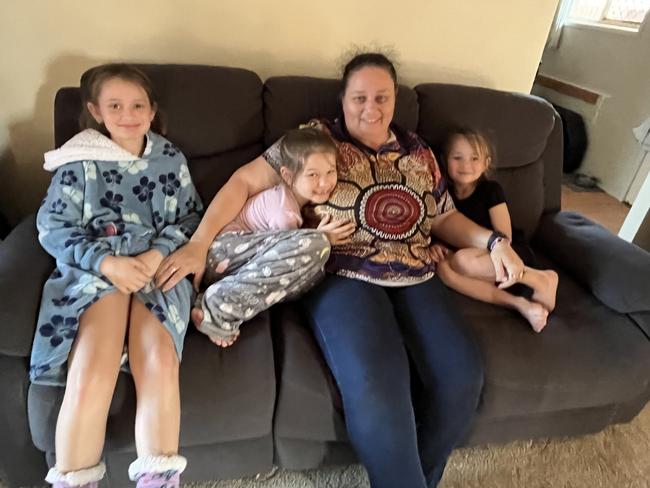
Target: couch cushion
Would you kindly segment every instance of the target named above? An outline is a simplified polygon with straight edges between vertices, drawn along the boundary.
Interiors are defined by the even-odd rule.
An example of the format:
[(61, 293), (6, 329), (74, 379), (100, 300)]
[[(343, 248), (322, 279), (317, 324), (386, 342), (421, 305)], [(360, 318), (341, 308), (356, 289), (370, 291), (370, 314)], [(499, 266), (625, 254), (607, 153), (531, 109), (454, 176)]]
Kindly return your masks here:
[[(546, 328), (539, 334), (534, 333), (525, 320), (513, 311), (475, 301), (455, 293), (455, 299), (467, 318), (477, 338), (484, 357), (485, 371), (485, 382), (479, 414), (483, 418), (523, 417), (621, 403), (634, 399), (648, 389), (650, 364), (650, 342), (639, 328), (626, 316), (615, 312), (602, 304), (564, 272), (560, 272), (556, 309), (550, 316)], [(549, 261), (538, 254), (541, 264), (549, 268)]]
[(536, 242), (552, 260), (565, 269), (577, 280), (585, 286), (604, 304), (621, 313), (650, 312), (650, 253), (618, 237), (602, 226), (575, 212), (560, 212), (550, 215), (545, 215), (535, 236)]
[(503, 187), (513, 228), (522, 231), (526, 240), (530, 240), (537, 227), (544, 208), (544, 188), (542, 183), (545, 168), (543, 161), (538, 161), (522, 167), (499, 169), (493, 176)]
[[(188, 159), (216, 154), (242, 147), (261, 140), (263, 127), (262, 112), (262, 82), (256, 73), (245, 69), (196, 65), (154, 64), (139, 64), (140, 68), (150, 77), (157, 93), (167, 129), (167, 137), (180, 147)], [(81, 107), (79, 89), (62, 88), (60, 98), (55, 102), (56, 124), (55, 140), (58, 147), (79, 131), (78, 119)], [(84, 83), (92, 69), (82, 75), (80, 84)]]
[[(190, 328), (186, 339), (180, 373), (181, 401), (181, 446), (192, 446), (263, 437), (270, 435), (275, 398), (275, 375), (268, 314), (264, 313), (242, 326), (242, 333), (235, 347), (224, 349), (217, 348), (203, 335)], [(29, 392), (28, 407), (30, 427), (34, 444), (43, 451), (53, 451), (55, 424), (65, 388), (31, 384)], [(109, 414), (107, 437), (108, 449), (134, 449), (134, 437), (135, 393), (132, 377), (122, 372), (119, 377)]]
[[(579, 411), (597, 411), (593, 418), (584, 420), (584, 431), (600, 429), (606, 422), (601, 416), (615, 405), (632, 402), (649, 391), (650, 341), (628, 317), (613, 311), (599, 302), (565, 273), (560, 272), (557, 306), (543, 332), (537, 335), (522, 317), (510, 310), (478, 302), (451, 291), (478, 340), (485, 364), (485, 384), (479, 409), (479, 423), (485, 425), (496, 423), (516, 425), (520, 418), (527, 424), (533, 416), (538, 424)], [(284, 439), (318, 441), (346, 441), (346, 437), (339, 393), (310, 331), (299, 314), (285, 305), (274, 317), (274, 337), (280, 369), (278, 381), (278, 397), (274, 425), (275, 443), (282, 443)], [(550, 262), (542, 256), (537, 256), (544, 266), (549, 268)], [(511, 431), (507, 439), (522, 438)], [(562, 432), (549, 428), (547, 432)]]
[(468, 126), (484, 132), (494, 146), (496, 171), (493, 175), (504, 187), (514, 227), (523, 231), (528, 240), (536, 227), (545, 205), (544, 184), (544, 154), (555, 123), (555, 112), (551, 105), (543, 100), (533, 96), (476, 87), (430, 83), (415, 86), (420, 110), (418, 132), (432, 147), (439, 157), (449, 128), (457, 125)]
[(528, 95), (476, 87), (448, 84), (429, 83), (416, 86), (420, 114), (417, 132), (436, 150), (440, 150), (447, 132), (449, 128), (457, 125), (468, 126), (484, 132), (494, 146), (496, 155), (495, 159), (498, 168), (508, 168), (524, 166), (539, 160), (546, 147), (548, 138), (554, 126), (555, 111), (549, 103), (540, 98)]
[[(271, 145), (289, 129), (297, 127), (313, 118), (322, 118), (333, 119), (341, 114), (339, 95), (341, 85), (339, 80), (294, 76), (270, 77), (264, 84), (264, 116), (265, 124), (264, 140), (267, 147)], [(416, 130), (418, 117), (417, 98), (415, 92), (410, 88), (400, 85), (398, 91), (394, 120), (399, 126), (412, 131)]]
[(0, 293), (3, 305), (0, 309), (0, 323), (3, 324), (0, 346), (0, 353), (4, 355), (26, 357), (30, 355), (41, 298), (42, 287), (54, 268), (54, 259), (42, 249), (37, 239), (35, 216), (31, 215), (22, 221), (0, 245)]

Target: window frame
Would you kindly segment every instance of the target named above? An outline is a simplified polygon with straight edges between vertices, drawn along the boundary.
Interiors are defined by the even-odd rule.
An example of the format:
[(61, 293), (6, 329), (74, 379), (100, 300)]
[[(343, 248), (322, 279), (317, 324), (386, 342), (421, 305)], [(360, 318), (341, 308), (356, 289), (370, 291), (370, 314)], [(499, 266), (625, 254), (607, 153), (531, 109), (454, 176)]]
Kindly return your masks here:
[(648, 18), (650, 18), (650, 9), (647, 11), (643, 21), (639, 22), (626, 21), (606, 18), (606, 14), (613, 0), (607, 0), (601, 11), (599, 20), (590, 19), (582, 17), (578, 17), (572, 16), (570, 12), (567, 18), (566, 25), (582, 25), (592, 27), (631, 33), (636, 33), (641, 31), (646, 23)]

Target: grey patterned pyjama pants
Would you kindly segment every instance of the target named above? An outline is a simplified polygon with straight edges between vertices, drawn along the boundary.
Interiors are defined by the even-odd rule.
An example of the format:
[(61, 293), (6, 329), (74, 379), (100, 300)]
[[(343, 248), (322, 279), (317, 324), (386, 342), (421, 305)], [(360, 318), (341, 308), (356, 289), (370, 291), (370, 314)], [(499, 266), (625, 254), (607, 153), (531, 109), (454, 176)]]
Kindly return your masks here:
[(209, 285), (203, 294), (198, 297), (204, 316), (203, 321), (197, 329), (214, 339), (228, 339), (237, 333), (241, 324), (273, 305), (285, 299), (295, 297), (312, 287), (323, 276), (323, 269), (330, 252), (330, 244), (322, 232), (311, 229), (297, 229), (282, 231), (260, 232), (229, 232), (216, 237), (208, 252), (204, 283)]

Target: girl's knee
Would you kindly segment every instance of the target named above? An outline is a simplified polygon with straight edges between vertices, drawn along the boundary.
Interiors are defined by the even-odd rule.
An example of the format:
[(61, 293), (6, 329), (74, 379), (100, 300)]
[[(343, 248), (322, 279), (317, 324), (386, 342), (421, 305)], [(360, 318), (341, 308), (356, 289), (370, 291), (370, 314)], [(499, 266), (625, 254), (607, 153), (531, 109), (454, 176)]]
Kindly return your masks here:
[(451, 268), (458, 273), (465, 275), (469, 272), (468, 271), (475, 267), (475, 256), (472, 254), (462, 249), (454, 253), (454, 254), (449, 261)]
[(152, 346), (148, 345), (145, 354), (140, 355), (142, 362), (137, 368), (140, 372), (140, 375), (143, 379), (152, 380), (156, 379), (161, 380), (173, 379), (178, 377), (179, 369), (179, 360), (173, 344), (169, 344), (165, 342), (160, 341)]
[(89, 401), (98, 401), (102, 399), (109, 399), (112, 397), (116, 382), (118, 373), (118, 365), (113, 368), (103, 365), (90, 364), (82, 365), (70, 371), (67, 378), (66, 391), (73, 392), (72, 396), (77, 404), (83, 404)]

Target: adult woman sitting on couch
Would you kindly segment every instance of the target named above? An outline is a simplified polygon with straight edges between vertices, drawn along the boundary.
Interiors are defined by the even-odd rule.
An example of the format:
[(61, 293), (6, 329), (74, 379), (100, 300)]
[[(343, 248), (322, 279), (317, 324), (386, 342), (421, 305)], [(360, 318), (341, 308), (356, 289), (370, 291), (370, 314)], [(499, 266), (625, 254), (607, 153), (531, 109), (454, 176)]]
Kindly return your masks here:
[[(418, 136), (391, 124), (396, 100), (397, 78), (393, 64), (382, 54), (366, 53), (354, 57), (344, 68), (341, 97), (343, 117), (333, 121), (315, 120), (308, 123), (329, 133), (336, 142), (341, 156), (338, 162), (339, 182), (328, 203), (315, 208), (316, 215), (331, 214), (333, 220), (353, 220), (357, 228), (346, 242), (334, 242), (327, 277), (304, 298), (311, 328), (340, 389), (350, 441), (367, 470), (373, 488), (402, 486), (411, 488), (434, 487), (441, 478), (448, 455), (467, 430), (476, 408), (483, 380), (479, 350), (441, 282), (433, 275), (438, 257), (430, 248), (432, 234), (459, 248), (493, 245), (491, 254), (499, 281), (516, 281), (524, 267), (506, 239), (498, 238), (456, 212), (432, 152)], [(239, 169), (214, 198), (192, 240), (166, 260), (159, 269), (158, 282), (168, 289), (189, 273), (195, 273), (195, 286), (202, 276), (208, 247), (219, 230), (239, 212), (247, 197), (279, 183), (277, 142), (258, 158)], [(412, 396), (409, 357), (418, 386), (416, 398)]]

